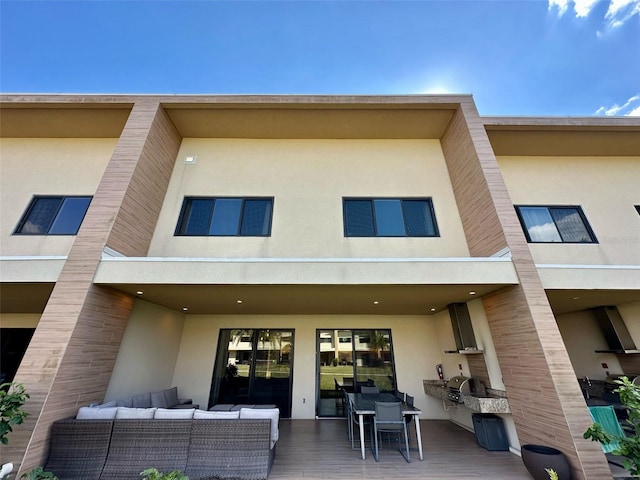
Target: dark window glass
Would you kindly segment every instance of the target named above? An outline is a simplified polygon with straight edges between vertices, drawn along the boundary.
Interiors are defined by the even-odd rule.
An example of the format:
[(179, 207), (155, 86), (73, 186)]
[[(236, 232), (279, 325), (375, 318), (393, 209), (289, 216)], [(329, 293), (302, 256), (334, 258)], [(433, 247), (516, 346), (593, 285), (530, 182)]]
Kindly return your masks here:
[(270, 232), (273, 199), (212, 198), (185, 198), (181, 215), (176, 230), (176, 235), (199, 236), (268, 236)]
[(271, 200), (267, 199), (254, 199), (250, 200), (245, 200), (244, 205), (243, 217), (242, 222), (241, 235), (246, 236), (264, 236), (269, 234), (271, 214)]
[(91, 201), (91, 198), (87, 197), (69, 197), (64, 199), (56, 217), (51, 226), (49, 233), (52, 234), (76, 234), (81, 224)]
[(593, 241), (577, 208), (550, 208), (550, 212), (552, 217), (555, 222), (559, 232), (562, 238), (563, 242), (580, 243)]
[(640, 205), (636, 205), (635, 207), (638, 213), (639, 215), (640, 213)]
[(372, 204), (370, 200), (347, 200), (344, 205), (345, 225), (345, 232), (346, 236), (374, 236), (374, 228)]
[(213, 217), (211, 223), (211, 227), (209, 230), (209, 235), (237, 235), (242, 206), (242, 199), (216, 199), (213, 211)]
[(580, 207), (524, 206), (517, 206), (516, 210), (528, 241), (532, 243), (596, 243), (596, 240), (584, 216)]
[(392, 236), (396, 237), (403, 236), (417, 237), (424, 236), (439, 236), (431, 201), (430, 199), (344, 199), (344, 210), (345, 236)]
[(32, 201), (20, 222), (15, 232), (16, 234), (55, 235), (76, 235), (79, 228), (85, 215), (91, 201), (91, 197), (67, 197), (59, 196), (57, 197), (35, 197)]
[(209, 227), (212, 213), (213, 201), (209, 199), (189, 199), (186, 203), (182, 224), (181, 225), (180, 234), (189, 235), (207, 235), (209, 231)]
[(403, 200), (402, 205), (407, 236), (437, 236), (437, 232), (431, 202), (424, 200)]
[(375, 210), (375, 216), (377, 231), (377, 236), (405, 236), (405, 229), (404, 222), (400, 200), (394, 199), (378, 199), (373, 201)]

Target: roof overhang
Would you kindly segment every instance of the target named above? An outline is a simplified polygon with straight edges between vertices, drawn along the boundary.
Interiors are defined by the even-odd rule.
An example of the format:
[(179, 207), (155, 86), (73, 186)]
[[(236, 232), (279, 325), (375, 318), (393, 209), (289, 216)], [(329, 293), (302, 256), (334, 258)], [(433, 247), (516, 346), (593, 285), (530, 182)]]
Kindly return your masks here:
[(640, 118), (635, 117), (482, 117), (492, 147), (496, 156), (640, 156)]
[(97, 137), (119, 137), (134, 103), (142, 101), (156, 101), (162, 104), (182, 138), (258, 138), (401, 139), (418, 138), (439, 139), (460, 103), (473, 101), (469, 95), (334, 96), (316, 95), (27, 95), (0, 95), (0, 131), (3, 137)]

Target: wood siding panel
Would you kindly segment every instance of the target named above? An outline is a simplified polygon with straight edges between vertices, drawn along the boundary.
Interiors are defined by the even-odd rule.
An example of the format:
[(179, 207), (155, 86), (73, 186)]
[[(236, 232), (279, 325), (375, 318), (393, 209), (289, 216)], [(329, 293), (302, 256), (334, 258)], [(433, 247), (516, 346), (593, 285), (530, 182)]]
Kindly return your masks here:
[(79, 406), (103, 400), (133, 303), (131, 296), (92, 284), (105, 245), (130, 255), (145, 255), (156, 223), (180, 140), (172, 124), (157, 102), (144, 100), (134, 107), (100, 183), (16, 376), (15, 381), (23, 383), (31, 396), (25, 407), (31, 413), (25, 424), (16, 428), (8, 448), (2, 452), (3, 456), (21, 464), (20, 473), (42, 464), (47, 454), (49, 429), (53, 421), (75, 414)]
[(481, 120), (472, 102), (464, 102), (457, 112), (441, 140), (470, 252), (474, 256), (489, 256), (508, 245), (520, 281), (519, 285), (506, 288), (482, 298), (494, 342), (519, 439), (523, 444), (532, 443), (552, 446), (564, 452), (570, 460), (576, 479), (598, 479), (610, 477), (610, 471), (599, 444), (582, 439), (582, 433), (592, 423), (567, 353), (527, 244)]

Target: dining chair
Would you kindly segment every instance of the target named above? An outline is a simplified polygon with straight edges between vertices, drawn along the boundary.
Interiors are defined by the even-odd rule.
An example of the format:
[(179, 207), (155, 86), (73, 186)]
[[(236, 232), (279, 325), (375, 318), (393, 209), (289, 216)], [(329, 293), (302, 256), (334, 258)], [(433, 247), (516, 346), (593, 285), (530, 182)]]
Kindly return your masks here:
[(360, 393), (365, 394), (379, 394), (379, 388), (375, 386), (362, 386), (360, 390)]
[[(352, 402), (346, 393), (345, 395), (345, 403), (347, 415), (347, 423), (348, 435), (351, 442), (351, 446), (352, 450), (360, 450), (360, 425), (359, 416), (354, 412)], [(366, 415), (363, 419), (365, 432), (370, 429), (371, 420)]]
[[(407, 426), (403, 415), (402, 402), (375, 402), (375, 415), (373, 419), (374, 458), (379, 462), (379, 454), (378, 435), (382, 433), (391, 434), (395, 434), (398, 442), (398, 449), (408, 463), (410, 462), (409, 449), (409, 441), (407, 431)], [(404, 435), (405, 447), (405, 453), (401, 447), (400, 435)]]
[(396, 390), (395, 395), (396, 397), (399, 401), (404, 402), (405, 400), (405, 393), (398, 390)]

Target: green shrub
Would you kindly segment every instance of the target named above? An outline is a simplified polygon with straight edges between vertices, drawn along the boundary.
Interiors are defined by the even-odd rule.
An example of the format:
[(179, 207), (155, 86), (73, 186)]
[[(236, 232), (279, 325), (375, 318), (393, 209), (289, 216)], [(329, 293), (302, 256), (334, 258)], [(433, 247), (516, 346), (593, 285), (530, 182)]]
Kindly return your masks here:
[(41, 467), (37, 467), (28, 472), (25, 473), (20, 476), (20, 479), (25, 480), (58, 480), (58, 477), (51, 472), (46, 471)]
[(10, 383), (5, 383), (0, 386), (0, 443), (7, 444), (8, 440), (7, 436), (13, 429), (14, 425), (22, 424), (28, 413), (21, 408), (29, 397), (22, 384)]
[(187, 476), (183, 475), (179, 470), (175, 470), (169, 473), (165, 474), (159, 471), (155, 468), (149, 468), (140, 473), (140, 475), (144, 476), (144, 480), (190, 480)]
[(590, 439), (605, 444), (615, 441), (619, 441), (619, 449), (611, 451), (613, 454), (625, 457), (624, 466), (634, 477), (640, 475), (640, 388), (630, 382), (628, 378), (623, 376), (618, 380), (614, 380), (620, 386), (614, 391), (619, 394), (621, 402), (628, 412), (628, 419), (625, 425), (629, 431), (625, 437), (607, 434), (599, 423), (595, 423), (590, 427), (586, 431), (582, 436), (586, 439)]

